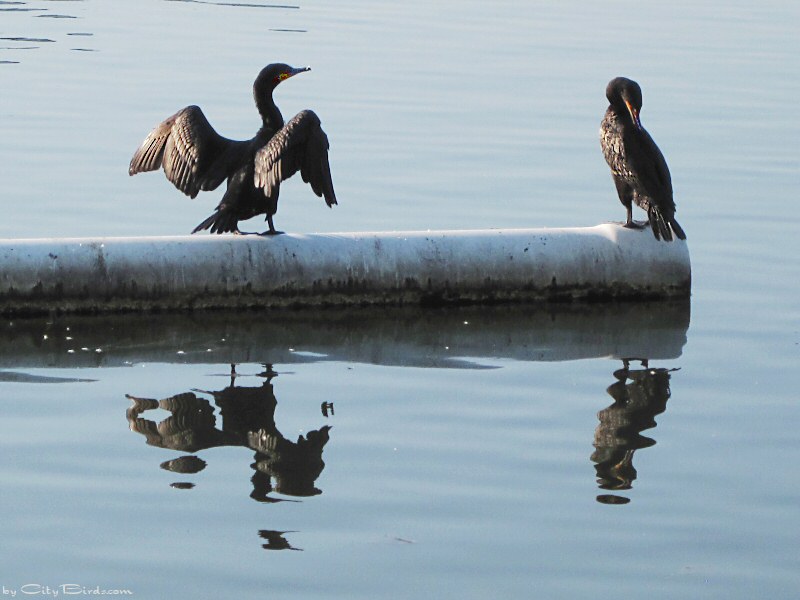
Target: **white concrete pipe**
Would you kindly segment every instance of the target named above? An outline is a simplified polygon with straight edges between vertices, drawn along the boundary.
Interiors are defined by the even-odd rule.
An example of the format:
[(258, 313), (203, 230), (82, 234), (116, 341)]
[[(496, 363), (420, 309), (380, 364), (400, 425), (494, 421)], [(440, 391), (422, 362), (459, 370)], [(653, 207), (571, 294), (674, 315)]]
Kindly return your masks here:
[(691, 266), (686, 242), (657, 242), (649, 230), (628, 230), (615, 223), (586, 228), (319, 234), (287, 234), (270, 237), (248, 235), (64, 239), (0, 240), (0, 310), (8, 314), (50, 312), (368, 304), (402, 304), (620, 298), (688, 297), (690, 293)]

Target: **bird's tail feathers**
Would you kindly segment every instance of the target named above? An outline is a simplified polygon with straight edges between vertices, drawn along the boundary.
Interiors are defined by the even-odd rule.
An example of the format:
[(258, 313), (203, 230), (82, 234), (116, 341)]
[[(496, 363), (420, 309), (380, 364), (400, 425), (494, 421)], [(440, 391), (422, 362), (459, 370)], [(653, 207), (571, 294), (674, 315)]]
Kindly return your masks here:
[(686, 240), (686, 235), (684, 231), (674, 218), (670, 220), (670, 224), (678, 239)]
[(668, 223), (659, 209), (653, 206), (651, 206), (648, 211), (648, 219), (653, 233), (656, 240), (672, 241), (673, 237)]
[(238, 220), (230, 211), (217, 209), (215, 212), (195, 227), (191, 233), (193, 234), (203, 230), (210, 230), (210, 233), (214, 233), (221, 234), (227, 232), (233, 232), (238, 231)]
[(686, 240), (686, 234), (673, 215), (667, 219), (662, 212), (657, 207), (651, 206), (648, 211), (648, 217), (650, 225), (656, 240), (673, 241), (673, 232), (678, 239), (682, 240)]

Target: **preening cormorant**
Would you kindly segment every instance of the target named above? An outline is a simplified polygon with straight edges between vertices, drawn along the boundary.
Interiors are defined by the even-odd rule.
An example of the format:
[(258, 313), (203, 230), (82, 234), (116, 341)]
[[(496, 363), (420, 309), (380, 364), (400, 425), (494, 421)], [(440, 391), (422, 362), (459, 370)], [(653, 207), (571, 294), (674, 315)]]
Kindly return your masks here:
[(663, 155), (651, 137), (641, 125), (639, 114), (642, 106), (642, 94), (638, 83), (623, 77), (618, 77), (609, 81), (605, 93), (610, 103), (601, 124), (600, 141), (604, 157), (610, 168), (620, 201), (626, 207), (627, 213), (626, 227), (641, 227), (632, 218), (632, 202), (647, 212), (650, 225), (656, 240), (672, 241), (674, 232), (679, 239), (686, 239), (685, 233), (674, 217), (675, 209), (670, 173)]
[(156, 170), (162, 165), (166, 176), (180, 191), (194, 199), (200, 191), (214, 190), (227, 178), (227, 189), (214, 213), (195, 228), (192, 233), (209, 228), (212, 233), (239, 232), (238, 222), (264, 213), (270, 229), (264, 233), (275, 234), (273, 216), (277, 209), (280, 183), (300, 171), (303, 181), (309, 183), (317, 196), (323, 197), (329, 207), (337, 203), (332, 182), (328, 157), (329, 142), (316, 114), (309, 110), (302, 110), (286, 124), (272, 97), (275, 87), (284, 80), (311, 69), (309, 67), (295, 68), (280, 63), (269, 65), (261, 70), (253, 85), (255, 102), (262, 119), (262, 126), (250, 141), (236, 141), (222, 137), (212, 128), (199, 106), (188, 106), (162, 122), (149, 134), (131, 160), (129, 175)]

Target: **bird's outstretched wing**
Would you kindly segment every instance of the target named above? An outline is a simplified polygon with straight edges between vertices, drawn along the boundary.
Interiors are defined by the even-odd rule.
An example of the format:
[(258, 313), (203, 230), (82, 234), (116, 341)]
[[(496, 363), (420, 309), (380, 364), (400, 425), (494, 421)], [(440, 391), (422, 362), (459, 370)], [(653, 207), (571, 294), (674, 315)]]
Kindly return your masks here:
[(337, 203), (333, 187), (328, 157), (329, 143), (318, 117), (313, 111), (305, 110), (299, 113), (271, 138), (272, 139), (255, 154), (254, 186), (263, 188), (266, 198), (276, 199), (280, 184), (300, 170), (303, 181), (309, 183), (316, 195), (324, 198), (328, 207)]
[(129, 175), (156, 170), (162, 165), (166, 176), (179, 190), (193, 199), (200, 190), (213, 190), (229, 176), (230, 172), (241, 166), (236, 158), (245, 150), (247, 143), (227, 139), (219, 135), (212, 127), (199, 107), (193, 105), (182, 109), (158, 125), (147, 137), (132, 158), (129, 168)]

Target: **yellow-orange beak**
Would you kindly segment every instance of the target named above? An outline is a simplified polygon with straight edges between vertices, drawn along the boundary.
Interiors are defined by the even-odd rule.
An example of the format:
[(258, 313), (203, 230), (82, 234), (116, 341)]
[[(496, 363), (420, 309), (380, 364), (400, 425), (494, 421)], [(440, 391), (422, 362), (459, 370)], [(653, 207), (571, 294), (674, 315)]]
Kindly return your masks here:
[(638, 127), (636, 128), (642, 129), (639, 116), (639, 111), (627, 100), (624, 101), (634, 123)]

